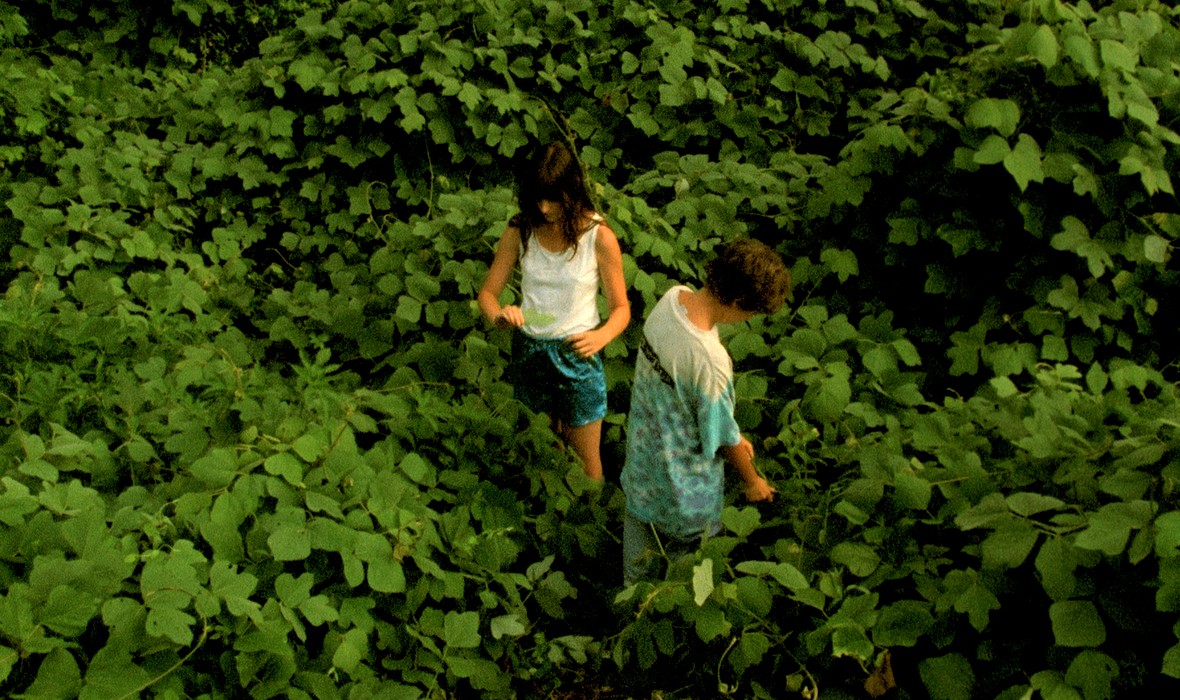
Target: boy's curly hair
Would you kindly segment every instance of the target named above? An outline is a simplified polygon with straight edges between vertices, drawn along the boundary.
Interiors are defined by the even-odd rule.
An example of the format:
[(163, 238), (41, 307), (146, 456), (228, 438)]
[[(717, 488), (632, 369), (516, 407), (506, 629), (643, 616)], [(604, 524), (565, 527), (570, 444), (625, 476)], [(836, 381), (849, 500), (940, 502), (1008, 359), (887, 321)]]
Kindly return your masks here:
[(707, 264), (705, 285), (722, 304), (735, 306), (744, 311), (773, 314), (781, 307), (790, 292), (791, 284), (790, 273), (779, 254), (762, 242), (752, 239), (743, 239), (727, 243), (718, 248), (715, 257)]

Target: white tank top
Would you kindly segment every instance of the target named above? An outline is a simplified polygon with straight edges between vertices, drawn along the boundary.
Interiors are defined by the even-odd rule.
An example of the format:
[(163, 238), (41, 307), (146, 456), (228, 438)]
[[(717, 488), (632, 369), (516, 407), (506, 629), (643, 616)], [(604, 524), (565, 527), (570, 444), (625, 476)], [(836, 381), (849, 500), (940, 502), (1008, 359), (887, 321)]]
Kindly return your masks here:
[(593, 226), (579, 238), (576, 250), (570, 248), (558, 253), (549, 251), (535, 239), (531, 241), (520, 257), (522, 274), (521, 287), (523, 299), (521, 306), (523, 311), (532, 313), (534, 323), (526, 323), (522, 329), (528, 335), (539, 338), (561, 338), (597, 327), (600, 321), (597, 302), (599, 275), (596, 251), (596, 240), (601, 217), (595, 215)]

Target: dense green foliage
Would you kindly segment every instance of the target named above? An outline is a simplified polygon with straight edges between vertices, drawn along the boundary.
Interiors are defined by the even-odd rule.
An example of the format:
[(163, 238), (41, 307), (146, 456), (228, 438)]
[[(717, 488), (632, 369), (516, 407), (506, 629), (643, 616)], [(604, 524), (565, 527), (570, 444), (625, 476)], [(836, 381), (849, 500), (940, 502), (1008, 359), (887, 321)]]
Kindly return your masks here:
[[(0, 461), (0, 695), (31, 698), (544, 697), (602, 688), (644, 697), (659, 677), (672, 695), (1104, 699), (1175, 693), (1180, 672), (1180, 399), (1177, 390), (1179, 208), (1171, 175), (1180, 163), (1180, 10), (1157, 0), (1076, 3), (1057, 0), (565, 0), (171, 2), (0, 0), (0, 281)], [(797, 287), (789, 309), (727, 333), (738, 374), (739, 415), (781, 497), (772, 505), (727, 507), (724, 532), (655, 581), (619, 589), (622, 493), (589, 485), (540, 420), (514, 404), (501, 378), (509, 337), (485, 328), (471, 302), (513, 205), (512, 166), (525, 147), (547, 138), (569, 138), (582, 154), (603, 210), (621, 238), (635, 319), (674, 282), (694, 282), (715, 244), (742, 235), (766, 240), (791, 260)], [(605, 449), (616, 470), (638, 323), (606, 352), (611, 405)]]

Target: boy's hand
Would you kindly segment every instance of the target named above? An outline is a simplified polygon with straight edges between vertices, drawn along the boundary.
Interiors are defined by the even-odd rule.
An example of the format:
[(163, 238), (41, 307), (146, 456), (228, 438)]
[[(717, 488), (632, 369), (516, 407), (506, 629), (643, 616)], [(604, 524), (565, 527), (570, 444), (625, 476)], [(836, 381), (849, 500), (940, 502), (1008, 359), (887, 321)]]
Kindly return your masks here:
[(745, 484), (745, 493), (748, 500), (752, 502), (772, 501), (777, 489), (764, 478), (758, 475), (753, 482)]
[(743, 435), (739, 444), (735, 446), (735, 448), (741, 456), (747, 459), (752, 463), (755, 457), (754, 448), (750, 440)]
[(493, 320), (493, 325), (498, 329), (518, 328), (526, 324), (522, 310), (518, 306), (510, 305), (502, 308)]

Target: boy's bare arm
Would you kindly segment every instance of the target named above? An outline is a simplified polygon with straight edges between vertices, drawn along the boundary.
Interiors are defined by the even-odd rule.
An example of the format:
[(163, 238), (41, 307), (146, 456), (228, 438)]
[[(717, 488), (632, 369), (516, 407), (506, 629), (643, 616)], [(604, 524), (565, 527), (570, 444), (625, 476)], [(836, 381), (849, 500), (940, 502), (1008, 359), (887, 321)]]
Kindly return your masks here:
[(753, 463), (754, 451), (752, 443), (743, 436), (739, 444), (728, 446), (722, 446), (720, 450), (722, 455), (737, 471), (744, 483), (746, 497), (750, 502), (771, 501), (777, 489), (758, 473)]

